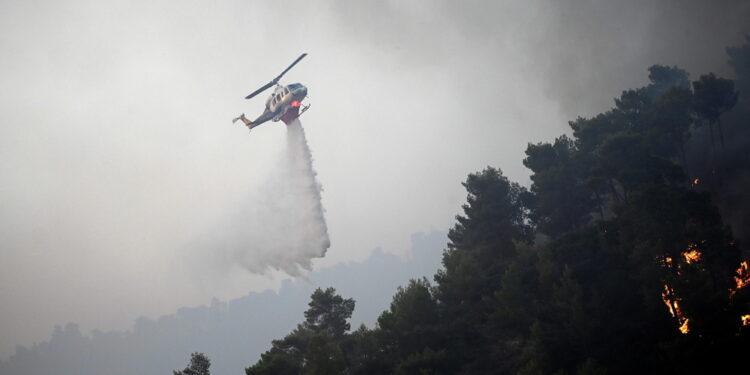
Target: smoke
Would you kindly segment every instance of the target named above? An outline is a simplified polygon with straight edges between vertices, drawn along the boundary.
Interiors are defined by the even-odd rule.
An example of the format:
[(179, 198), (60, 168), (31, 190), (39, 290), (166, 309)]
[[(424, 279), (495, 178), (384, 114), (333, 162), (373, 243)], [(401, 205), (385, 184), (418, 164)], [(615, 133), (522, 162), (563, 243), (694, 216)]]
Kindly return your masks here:
[[(735, 89), (739, 89), (739, 99), (734, 108), (722, 115), (721, 120), (724, 137), (724, 144), (719, 141), (717, 124), (713, 130), (715, 139), (712, 146), (710, 127), (705, 123), (692, 133), (686, 149), (691, 180), (698, 179), (697, 188), (709, 191), (712, 195), (726, 224), (730, 226), (746, 256), (750, 256), (750, 197), (747, 193), (750, 189), (750, 158), (746, 157), (750, 146), (750, 128), (747, 123), (750, 118), (750, 80), (750, 36), (742, 46), (728, 47), (729, 57), (729, 64), (734, 70), (734, 76), (726, 77), (735, 81)], [(697, 79), (701, 75), (709, 72), (701, 72), (692, 79)]]
[(735, 108), (722, 117), (722, 123), (725, 140), (723, 145), (716, 138), (714, 147), (711, 145), (709, 128), (705, 125), (697, 131), (690, 141), (688, 158), (691, 167), (695, 165), (694, 177), (699, 179), (702, 188), (712, 193), (724, 220), (732, 229), (735, 238), (739, 239), (741, 248), (750, 256), (750, 197), (747, 193), (750, 189), (750, 160), (747, 156), (747, 152), (750, 145), (750, 129), (747, 125), (747, 120), (750, 116), (750, 100), (746, 99), (739, 102)]
[(324, 256), (330, 244), (321, 198), (321, 186), (316, 179), (316, 173), (312, 166), (312, 156), (301, 123), (296, 119), (287, 126), (287, 143), (285, 152), (260, 189), (249, 195), (249, 199), (237, 207), (229, 222), (224, 222), (212, 231), (209, 239), (201, 241), (201, 250), (205, 252), (203, 258), (218, 258), (224, 267), (238, 265), (253, 273), (263, 274), (271, 269), (280, 270), (294, 277), (304, 277), (303, 270), (311, 271), (311, 259)]

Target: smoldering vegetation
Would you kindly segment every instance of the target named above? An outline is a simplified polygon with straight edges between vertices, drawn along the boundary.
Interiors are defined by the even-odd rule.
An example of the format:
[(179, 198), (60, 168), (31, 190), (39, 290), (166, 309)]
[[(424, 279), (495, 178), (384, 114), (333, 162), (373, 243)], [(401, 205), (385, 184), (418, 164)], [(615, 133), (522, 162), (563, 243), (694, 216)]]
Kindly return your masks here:
[(310, 271), (312, 259), (324, 256), (330, 244), (321, 196), (322, 185), (316, 179), (312, 155), (299, 119), (287, 125), (286, 149), (268, 176), (264, 176), (260, 188), (248, 194), (247, 200), (238, 203), (226, 220), (222, 220), (194, 245), (198, 249), (201, 258), (210, 263), (217, 263), (224, 268), (238, 265), (250, 272), (262, 274), (272, 270), (280, 270), (291, 276), (303, 276), (304, 271)]

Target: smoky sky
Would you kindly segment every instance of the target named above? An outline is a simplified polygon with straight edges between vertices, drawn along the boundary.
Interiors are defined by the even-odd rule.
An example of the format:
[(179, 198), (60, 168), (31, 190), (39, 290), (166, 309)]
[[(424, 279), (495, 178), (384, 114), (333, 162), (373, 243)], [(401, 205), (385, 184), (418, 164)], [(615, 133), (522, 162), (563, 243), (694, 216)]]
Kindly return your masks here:
[(549, 1), (542, 1), (228, 2), (217, 4), (198, 1), (2, 1), (0, 5), (0, 266), (0, 355), (5, 358), (16, 344), (28, 344), (48, 337), (53, 325), (77, 321), (83, 330), (125, 328), (139, 315), (154, 316), (208, 301), (211, 297), (230, 298), (277, 285), (278, 279), (239, 270), (228, 273), (210, 269), (183, 250), (257, 192), (284, 147), (284, 127), (267, 123), (250, 134), (229, 120), (243, 112), (253, 118), (263, 110), (263, 100), (245, 101), (243, 97), (271, 79), (303, 51), (310, 55), (283, 78), (284, 83), (301, 82), (309, 88), (311, 108), (302, 118), (322, 190), (331, 246), (325, 257), (312, 265), (318, 268), (365, 257), (376, 246), (402, 254), (412, 232), (450, 227), (466, 195), (460, 184), (467, 174), (489, 165), (500, 167), (511, 179), (527, 184), (528, 173), (521, 164), (526, 143), (549, 140), (567, 130), (567, 121), (606, 110), (622, 90), (645, 85), (650, 64), (680, 65), (695, 77), (710, 71), (729, 76), (724, 47), (742, 43), (749, 32), (750, 4), (740, 1)]

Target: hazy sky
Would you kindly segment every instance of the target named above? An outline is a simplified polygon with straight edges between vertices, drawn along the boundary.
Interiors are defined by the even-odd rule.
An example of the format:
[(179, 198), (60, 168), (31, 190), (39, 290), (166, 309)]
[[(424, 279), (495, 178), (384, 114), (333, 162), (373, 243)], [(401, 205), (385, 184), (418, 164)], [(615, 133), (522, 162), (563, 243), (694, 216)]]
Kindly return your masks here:
[(567, 130), (567, 121), (607, 109), (621, 90), (644, 85), (650, 64), (679, 64), (696, 76), (711, 70), (726, 76), (724, 46), (741, 43), (750, 31), (750, 3), (743, 1), (626, 1), (604, 5), (602, 1), (248, 1), (0, 1), (0, 318), (0, 358), (8, 357), (13, 347), (47, 338), (54, 324), (76, 321), (85, 330), (127, 328), (137, 316), (169, 313), (179, 306), (207, 303), (211, 297), (230, 298), (275, 285), (280, 275), (254, 276), (239, 268), (230, 271), (210, 269), (188, 248), (256, 193), (285, 146), (285, 128), (279, 123), (267, 123), (250, 133), (230, 120), (243, 111), (251, 118), (262, 112), (265, 96), (248, 102), (242, 97), (270, 80), (304, 51), (310, 55), (284, 77), (283, 83), (300, 82), (308, 86), (312, 107), (302, 118), (320, 182), (332, 244), (327, 256), (314, 264), (318, 268), (365, 257), (376, 246), (401, 254), (407, 249), (411, 232), (450, 227), (466, 196), (460, 184), (467, 174), (489, 165), (501, 167), (511, 179), (525, 183), (529, 177), (521, 162), (527, 142), (549, 140)]

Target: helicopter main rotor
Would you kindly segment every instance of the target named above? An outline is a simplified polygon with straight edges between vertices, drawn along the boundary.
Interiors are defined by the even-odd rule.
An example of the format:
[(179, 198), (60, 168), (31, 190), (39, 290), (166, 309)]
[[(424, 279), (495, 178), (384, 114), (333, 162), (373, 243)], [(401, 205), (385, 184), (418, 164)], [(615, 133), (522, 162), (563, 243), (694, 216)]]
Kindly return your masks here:
[(295, 61), (271, 81), (257, 90), (250, 94), (245, 97), (245, 99), (250, 99), (271, 87), (277, 84), (284, 74), (286, 73), (308, 54), (304, 53), (295, 60)]

